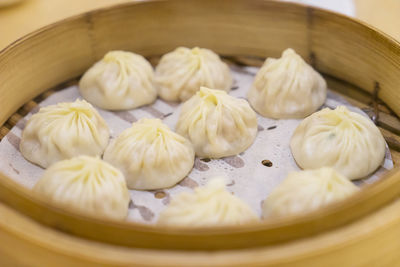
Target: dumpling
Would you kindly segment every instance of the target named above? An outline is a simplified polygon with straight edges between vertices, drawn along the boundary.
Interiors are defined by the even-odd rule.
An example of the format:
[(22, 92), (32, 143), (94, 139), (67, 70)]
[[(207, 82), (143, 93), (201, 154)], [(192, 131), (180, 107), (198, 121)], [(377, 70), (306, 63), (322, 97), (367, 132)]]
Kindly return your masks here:
[(71, 158), (80, 155), (101, 156), (109, 141), (109, 129), (105, 121), (93, 107), (93, 106), (84, 100), (78, 100), (74, 102), (67, 102), (40, 108), (38, 113), (34, 114), (28, 121), (23, 131), (20, 146), (20, 150), (23, 156), (28, 160), (40, 166), (45, 168), (58, 161)]
[(154, 73), (152, 67), (148, 61), (140, 55), (134, 53), (122, 51), (110, 51), (99, 61), (95, 64), (84, 74), (79, 83), (79, 90), (81, 95), (89, 102), (101, 108), (111, 110), (124, 110), (131, 109), (152, 103), (157, 99), (157, 92), (154, 86)]
[(247, 149), (254, 142), (257, 132), (257, 121), (256, 114), (251, 108), (246, 100), (233, 97), (229, 95), (224, 91), (211, 89), (202, 86), (199, 92), (183, 104), (179, 119), (176, 128), (177, 132), (190, 140), (194, 146), (197, 157), (220, 158), (238, 154)]
[(290, 172), (287, 177), (278, 187), (273, 190), (263, 203), (263, 217), (266, 218), (270, 216), (280, 216), (298, 214), (315, 210), (330, 203), (344, 199), (348, 197), (360, 189), (356, 186), (345, 177), (341, 175), (333, 169), (324, 167), (320, 169), (294, 172)]
[(250, 207), (237, 197), (233, 195), (225, 189), (225, 185), (222, 178), (213, 178), (206, 186), (196, 188), (193, 193), (184, 192), (173, 197), (169, 205), (160, 214), (158, 221), (159, 224), (175, 226), (186, 226), (190, 227), (228, 225), (239, 225), (251, 222), (256, 222), (259, 220), (257, 216)]
[(281, 58), (277, 59), (272, 58), (268, 58), (257, 74), (251, 87), (248, 93), (248, 100), (254, 109), (263, 116), (278, 119), (299, 118), (303, 118), (314, 112), (325, 102), (327, 94), (327, 86), (323, 77), (304, 61), (294, 50), (289, 48), (284, 51)]
[(167, 101), (184, 101), (188, 99), (192, 96), (203, 86), (220, 89), (226, 91), (230, 91), (232, 84), (232, 77), (228, 66), (211, 50), (197, 47), (191, 49), (183, 47), (179, 47), (173, 51), (163, 56), (156, 68), (155, 75), (155, 81), (160, 97)]
[(356, 179), (365, 177), (375, 171), (382, 162), (385, 156), (386, 145), (383, 136), (379, 130), (370, 119), (359, 114), (349, 111), (345, 106), (340, 106), (333, 110), (326, 108), (313, 114), (302, 121), (293, 134), (290, 145), (293, 156), (299, 166), (304, 169), (314, 169), (326, 166), (335, 168), (339, 172), (350, 179)]
[(110, 163), (121, 170), (124, 174), (127, 181), (128, 188), (132, 189), (147, 190), (166, 188), (173, 186), (184, 178), (192, 170), (194, 163), (194, 151), (192, 145), (188, 140), (172, 131), (158, 119), (142, 119), (137, 122), (132, 124), (132, 127), (125, 130), (115, 139), (111, 141), (104, 154), (104, 160)]
[(130, 197), (123, 174), (116, 168), (96, 157), (80, 156), (74, 158), (57, 162), (48, 168), (38, 182), (34, 186), (33, 191), (41, 196), (47, 201), (61, 206), (70, 210), (77, 211), (91, 216), (116, 219), (123, 219), (127, 216)]

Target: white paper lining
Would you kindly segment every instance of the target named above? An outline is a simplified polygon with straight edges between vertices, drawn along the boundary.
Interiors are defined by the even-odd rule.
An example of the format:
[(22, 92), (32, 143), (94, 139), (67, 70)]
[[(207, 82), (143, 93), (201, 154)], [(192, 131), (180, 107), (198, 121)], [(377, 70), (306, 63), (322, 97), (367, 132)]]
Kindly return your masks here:
[[(195, 187), (204, 185), (215, 176), (225, 176), (228, 190), (250, 205), (257, 213), (261, 216), (261, 202), (286, 176), (289, 171), (299, 170), (291, 154), (289, 146), (290, 137), (301, 120), (276, 120), (258, 116), (259, 131), (255, 141), (251, 147), (239, 155), (217, 160), (206, 161), (196, 158), (194, 168), (188, 176), (173, 188), (153, 191), (144, 191), (130, 190), (131, 198), (128, 220), (140, 222), (151, 223), (156, 221), (159, 213), (169, 202), (174, 195), (184, 191), (190, 191)], [(22, 130), (26, 122), (32, 114), (30, 113), (15, 126), (0, 143), (0, 171), (19, 183), (29, 188), (33, 186), (43, 173), (43, 169), (25, 160), (20, 153), (18, 147)], [(122, 131), (130, 126), (132, 122), (145, 117), (149, 118), (156, 117), (161, 118), (167, 125), (173, 129), (178, 118), (180, 109), (180, 105), (173, 103), (167, 103), (159, 99), (152, 105), (129, 111), (112, 112), (98, 109), (110, 128), (113, 139)], [(234, 66), (232, 70), (235, 82), (231, 95), (236, 97), (245, 98), (248, 90), (258, 69), (254, 67), (240, 67)], [(58, 91), (40, 103), (40, 107), (63, 102), (75, 101), (80, 96), (76, 85), (68, 88)], [(393, 167), (390, 151), (387, 147), (386, 157), (382, 165), (371, 177), (356, 182), (356, 184), (371, 183), (379, 179), (382, 174)], [(333, 92), (329, 91), (327, 100), (324, 107), (334, 108), (339, 105), (345, 105), (354, 111), (367, 116), (364, 112), (357, 108), (349, 105), (344, 99)], [(270, 160), (273, 165), (269, 168), (260, 163), (264, 160)]]

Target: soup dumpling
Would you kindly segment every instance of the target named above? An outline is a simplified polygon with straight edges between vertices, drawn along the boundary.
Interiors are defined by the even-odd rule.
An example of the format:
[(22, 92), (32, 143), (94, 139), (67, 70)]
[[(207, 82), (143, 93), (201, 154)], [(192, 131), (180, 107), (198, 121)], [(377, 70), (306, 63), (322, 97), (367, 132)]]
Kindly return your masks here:
[(116, 219), (123, 219), (127, 216), (130, 197), (123, 174), (116, 168), (96, 157), (80, 156), (74, 158), (57, 162), (46, 169), (39, 181), (35, 185), (33, 189), (35, 193), (40, 195), (47, 201), (61, 206), (70, 210), (97, 217)]
[(290, 172), (285, 180), (273, 190), (263, 203), (263, 217), (266, 218), (270, 216), (280, 216), (298, 214), (312, 211), (331, 203), (347, 198), (359, 190), (351, 181), (331, 168), (324, 167), (320, 169)]
[(173, 51), (164, 55), (157, 66), (155, 73), (155, 80), (158, 91), (161, 98), (167, 101), (185, 101), (195, 94), (202, 86), (228, 91), (232, 88), (232, 77), (229, 68), (219, 57), (216, 53), (208, 49), (196, 47), (192, 49), (184, 47), (179, 47)]
[(233, 225), (239, 225), (251, 222), (257, 222), (258, 218), (252, 209), (240, 199), (226, 190), (224, 182), (222, 178), (213, 178), (206, 186), (194, 188), (194, 192), (184, 192), (174, 196), (168, 206), (161, 212), (158, 220), (158, 224), (177, 226), (195, 227), (204, 226)]
[(380, 131), (370, 119), (359, 114), (348, 110), (345, 106), (340, 106), (333, 110), (326, 108), (321, 110), (304, 119), (295, 130), (291, 139), (290, 145), (293, 156), (299, 166), (304, 169), (314, 169), (326, 166), (332, 167), (342, 174), (350, 179), (356, 179), (365, 177), (375, 171), (384, 160), (386, 148), (386, 143)]
[(303, 118), (314, 112), (325, 102), (327, 94), (327, 86), (323, 77), (304, 61), (294, 50), (289, 48), (284, 51), (281, 58), (277, 59), (273, 58), (268, 58), (258, 72), (248, 93), (248, 99), (253, 108), (260, 114), (265, 117), (278, 119)]
[(101, 156), (109, 140), (109, 129), (105, 121), (93, 106), (84, 100), (77, 100), (74, 102), (66, 102), (41, 108), (38, 113), (34, 114), (28, 121), (23, 131), (20, 146), (20, 150), (23, 156), (28, 160), (40, 166), (45, 168), (58, 161), (81, 155), (97, 156)]
[(256, 114), (245, 99), (241, 99), (230, 96), (225, 91), (210, 89), (203, 87), (195, 95), (183, 104), (178, 122), (176, 126), (176, 131), (180, 134), (186, 137), (192, 142), (197, 156), (201, 157), (218, 158), (230, 156), (238, 154), (244, 151), (254, 142), (257, 132), (257, 119)]
[(110, 163), (121, 170), (124, 174), (127, 181), (128, 188), (132, 189), (147, 190), (159, 189), (171, 187), (183, 179), (192, 170), (194, 163), (194, 153), (192, 145), (187, 139), (172, 131), (158, 119), (142, 119), (137, 122), (133, 123), (131, 128), (126, 129), (115, 139), (111, 141), (104, 154), (104, 160)]
[(89, 102), (103, 109), (114, 110), (123, 110), (132, 109), (149, 104), (155, 101), (157, 97), (157, 92), (153, 84), (154, 76), (153, 68), (147, 60), (140, 55), (131, 52), (119, 51), (109, 51), (101, 60), (96, 63), (84, 74), (79, 83), (79, 90), (81, 95)]

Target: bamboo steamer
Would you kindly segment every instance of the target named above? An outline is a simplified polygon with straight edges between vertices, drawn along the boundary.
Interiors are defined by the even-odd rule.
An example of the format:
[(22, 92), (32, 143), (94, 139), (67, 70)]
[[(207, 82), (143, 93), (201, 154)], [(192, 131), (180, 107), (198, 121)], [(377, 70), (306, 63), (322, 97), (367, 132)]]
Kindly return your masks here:
[[(291, 46), (327, 78), (329, 86), (348, 96), (350, 100), (362, 106), (372, 100), (371, 109), (378, 115), (377, 120), (396, 160), (398, 156), (400, 124), (396, 117), (400, 112), (400, 44), (368, 25), (334, 13), (301, 5), (268, 1), (228, 0), (172, 0), (168, 1), (140, 1), (94, 11), (70, 18), (44, 28), (16, 41), (0, 53), (0, 122), (3, 135), (21, 116), (21, 112), (35, 105), (33, 99), (51, 88), (77, 77), (110, 50), (118, 49), (134, 51), (148, 57), (158, 56), (181, 45), (207, 47), (233, 61), (248, 64), (260, 64), (259, 58), (278, 57), (283, 49)], [(398, 251), (400, 244), (396, 237), (400, 232), (400, 202), (396, 200), (400, 192), (400, 172), (396, 168), (378, 182), (365, 188), (350, 199), (307, 214), (268, 221), (255, 225), (194, 229), (164, 228), (128, 222), (102, 221), (64, 210), (48, 204), (4, 175), (0, 173), (0, 239), (0, 255), (6, 264), (15, 265), (103, 266), (133, 265), (188, 266), (193, 265), (242, 266), (271, 264), (275, 266), (336, 266), (340, 264), (355, 266), (374, 264), (390, 266), (400, 261)]]

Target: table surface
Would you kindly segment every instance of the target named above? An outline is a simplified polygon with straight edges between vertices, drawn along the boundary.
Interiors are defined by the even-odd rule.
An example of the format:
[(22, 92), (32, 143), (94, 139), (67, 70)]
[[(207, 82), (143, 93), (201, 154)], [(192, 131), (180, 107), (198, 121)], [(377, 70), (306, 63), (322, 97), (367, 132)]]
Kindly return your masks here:
[[(119, 3), (132, 1), (134, 0), (87, 0), (83, 1), (79, 0), (23, 0), (19, 3), (11, 6), (0, 8), (0, 49), (2, 49), (12, 42), (25, 35), (41, 27), (64, 18), (93, 9), (109, 6)], [(356, 17), (384, 31), (400, 41), (400, 20), (398, 16), (400, 13), (400, 0), (354, 0), (356, 11)], [(0, 0), (0, 3), (6, 0)]]

